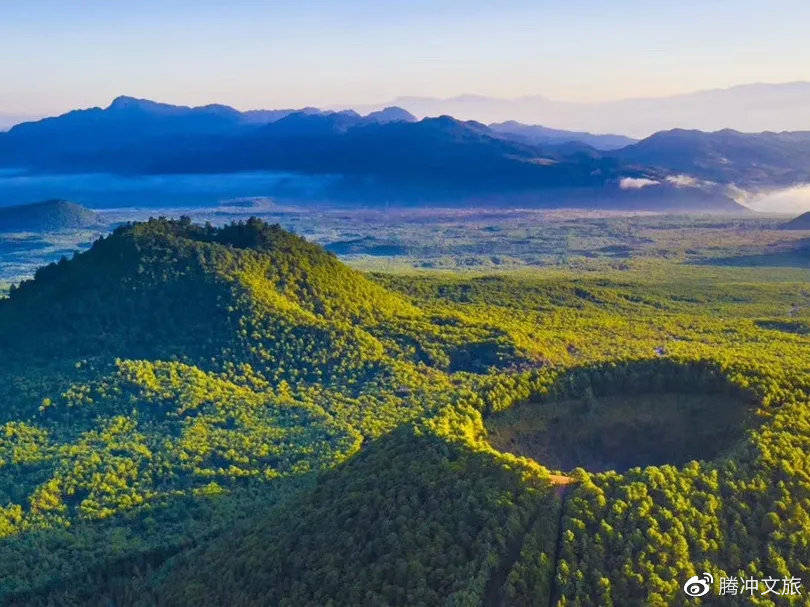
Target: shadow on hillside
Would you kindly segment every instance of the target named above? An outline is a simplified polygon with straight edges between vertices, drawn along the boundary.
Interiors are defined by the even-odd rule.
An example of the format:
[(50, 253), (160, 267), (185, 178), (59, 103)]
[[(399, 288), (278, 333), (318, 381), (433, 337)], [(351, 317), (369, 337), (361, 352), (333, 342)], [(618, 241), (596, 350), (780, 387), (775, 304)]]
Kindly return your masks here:
[[(552, 488), (542, 486), (542, 478), (527, 479), (524, 467), (505, 465), (492, 454), (405, 426), (369, 443), (358, 454), (319, 475), (317, 483), (265, 507), (239, 513), (240, 503), (231, 504), (232, 520), (223, 519), (217, 529), (176, 546), (157, 546), (152, 550), (97, 560), (70, 577), (56, 575), (38, 588), (6, 595), (10, 605), (83, 604), (128, 607), (192, 604), (264, 605), (269, 604), (327, 604), (339, 598), (342, 604), (440, 604), (453, 597), (471, 597), (480, 602), (487, 586), (502, 586), (515, 558), (503, 546), (520, 546), (533, 521), (555, 521), (542, 527), (542, 546), (552, 546), (557, 534), (556, 519), (560, 501)], [(154, 511), (133, 514), (136, 537)], [(175, 509), (174, 525), (181, 528), (185, 518)], [(194, 508), (200, 501), (188, 498), (182, 504)], [(85, 525), (85, 534), (98, 525)]]
[[(315, 483), (316, 473), (301, 476), (276, 479), (272, 484), (231, 488), (231, 493), (220, 496), (170, 496), (143, 509), (130, 510), (104, 520), (79, 521), (67, 528), (57, 527), (33, 530), (4, 538), (0, 546), (0, 604), (12, 606), (61, 605), (137, 605), (136, 599), (115, 603), (109, 598), (121, 592), (132, 592), (136, 597), (141, 588), (167, 560), (228, 531), (239, 521), (262, 515), (307, 492)], [(25, 566), (20, 563), (37, 564)]]
[[(556, 511), (556, 493), (527, 478), (525, 468), (505, 465), (492, 454), (403, 426), (389, 434), (368, 443), (360, 453), (321, 475), (315, 489), (281, 509), (249, 520), (206, 544), (178, 556), (151, 581), (150, 591), (165, 604), (329, 604), (339, 599), (339, 604), (442, 604), (465, 597), (479, 604), (498, 561), (508, 571), (503, 547), (524, 535), (532, 519)], [(550, 525), (546, 544), (556, 538), (556, 525)]]

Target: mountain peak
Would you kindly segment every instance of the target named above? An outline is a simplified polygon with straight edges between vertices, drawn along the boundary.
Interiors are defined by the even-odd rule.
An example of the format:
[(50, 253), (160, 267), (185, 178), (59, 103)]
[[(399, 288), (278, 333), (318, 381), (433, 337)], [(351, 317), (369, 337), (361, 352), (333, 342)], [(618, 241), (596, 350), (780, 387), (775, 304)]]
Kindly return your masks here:
[(398, 122), (416, 122), (416, 117), (412, 114), (403, 108), (396, 106), (389, 106), (384, 109), (372, 112), (366, 115), (365, 118), (367, 121), (371, 121), (379, 123)]
[(139, 99), (134, 97), (123, 95), (116, 97), (106, 109), (111, 110), (119, 110), (143, 107), (149, 105), (157, 105), (156, 102), (144, 99)]
[[(181, 306), (189, 291), (196, 288), (196, 301), (204, 301), (221, 311), (218, 297), (228, 299), (235, 294), (229, 288), (237, 283), (277, 312), (292, 313), (295, 320), (309, 322), (317, 315), (353, 320), (413, 312), (413, 308), (400, 298), (344, 264), (320, 246), (281, 228), (278, 224), (271, 225), (255, 217), (219, 227), (193, 224), (187, 216), (176, 220), (160, 218), (120, 225), (110, 235), (97, 239), (88, 250), (76, 255), (66, 264), (53, 264), (39, 269), (32, 280), (21, 283), (13, 298), (48, 304), (50, 289), (70, 288), (77, 301), (96, 288), (107, 291), (110, 302), (120, 298), (122, 288), (128, 292), (134, 284), (151, 293), (158, 291)], [(215, 312), (211, 308), (204, 315), (210, 319)], [(191, 275), (194, 286), (187, 282)], [(242, 305), (232, 300), (231, 305)]]
[(206, 117), (223, 118), (231, 120), (237, 120), (241, 118), (242, 114), (230, 106), (219, 104), (210, 104), (202, 106), (188, 106), (163, 103), (145, 99), (122, 95), (115, 98), (105, 110), (109, 112), (139, 112), (147, 114), (156, 114), (169, 117), (190, 118)]

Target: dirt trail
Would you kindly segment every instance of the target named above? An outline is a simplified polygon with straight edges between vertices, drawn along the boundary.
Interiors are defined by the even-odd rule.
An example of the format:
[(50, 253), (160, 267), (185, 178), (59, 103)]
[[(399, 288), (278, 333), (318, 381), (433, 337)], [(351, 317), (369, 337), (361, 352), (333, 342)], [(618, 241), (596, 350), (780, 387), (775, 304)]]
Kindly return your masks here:
[(557, 570), (560, 559), (560, 554), (562, 549), (563, 525), (565, 513), (566, 501), (572, 485), (575, 481), (569, 477), (557, 477), (563, 479), (567, 479), (566, 482), (557, 485), (555, 489), (561, 501), (559, 518), (557, 526), (557, 538), (553, 560), (554, 568), (552, 575), (549, 593), (549, 607), (554, 607), (559, 590), (557, 587)]
[(571, 485), (577, 482), (574, 478), (562, 475), (557, 475), (551, 474), (550, 479), (551, 483), (554, 488), (554, 492), (557, 497), (563, 500)]
[(532, 529), (542, 509), (538, 506), (537, 510), (531, 516), (524, 531), (515, 535), (508, 543), (504, 554), (488, 581), (485, 589), (483, 607), (502, 607), (504, 603), (504, 593), (507, 577), (519, 558), (527, 535)]
[[(537, 510), (532, 514), (524, 531), (518, 534), (509, 541), (503, 557), (487, 583), (484, 595), (483, 607), (501, 607), (505, 604), (503, 595), (507, 578), (512, 569), (519, 558), (527, 535), (531, 532), (541, 512), (542, 508), (538, 506)], [(558, 523), (558, 535), (553, 563), (555, 568), (553, 574), (556, 579), (556, 566), (559, 556), (562, 520), (565, 501), (565, 496), (572, 485), (578, 481), (568, 476), (551, 474), (549, 479), (555, 494), (562, 502), (560, 506), (560, 519)], [(556, 588), (552, 581), (552, 598)]]

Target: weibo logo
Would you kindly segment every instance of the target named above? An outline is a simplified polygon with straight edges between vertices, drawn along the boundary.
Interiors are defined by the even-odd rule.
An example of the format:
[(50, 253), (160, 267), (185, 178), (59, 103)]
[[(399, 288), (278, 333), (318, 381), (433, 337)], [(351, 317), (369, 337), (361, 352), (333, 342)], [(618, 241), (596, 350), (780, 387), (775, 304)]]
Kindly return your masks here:
[(698, 597), (706, 595), (710, 590), (714, 580), (713, 576), (709, 572), (704, 572), (700, 577), (696, 575), (691, 577), (684, 583), (683, 588), (686, 595), (692, 597)]

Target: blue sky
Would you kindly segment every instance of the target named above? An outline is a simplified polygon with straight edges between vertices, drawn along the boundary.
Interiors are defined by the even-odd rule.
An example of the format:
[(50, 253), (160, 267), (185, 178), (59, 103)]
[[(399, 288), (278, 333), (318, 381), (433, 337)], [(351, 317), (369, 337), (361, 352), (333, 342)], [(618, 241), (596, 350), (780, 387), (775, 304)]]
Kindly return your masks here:
[(267, 2), (197, 0), (193, 1), (29, 0), (0, 3), (0, 113), (45, 114), (72, 108), (107, 104), (115, 95), (126, 94), (185, 104), (221, 102), (244, 108), (373, 103), (404, 95), (447, 96), (470, 93), (507, 97), (537, 94), (559, 99), (591, 101), (642, 96), (656, 96), (743, 83), (810, 80), (810, 1), (638, 1), (482, 2), (477, 0), (388, 2), (384, 0)]

